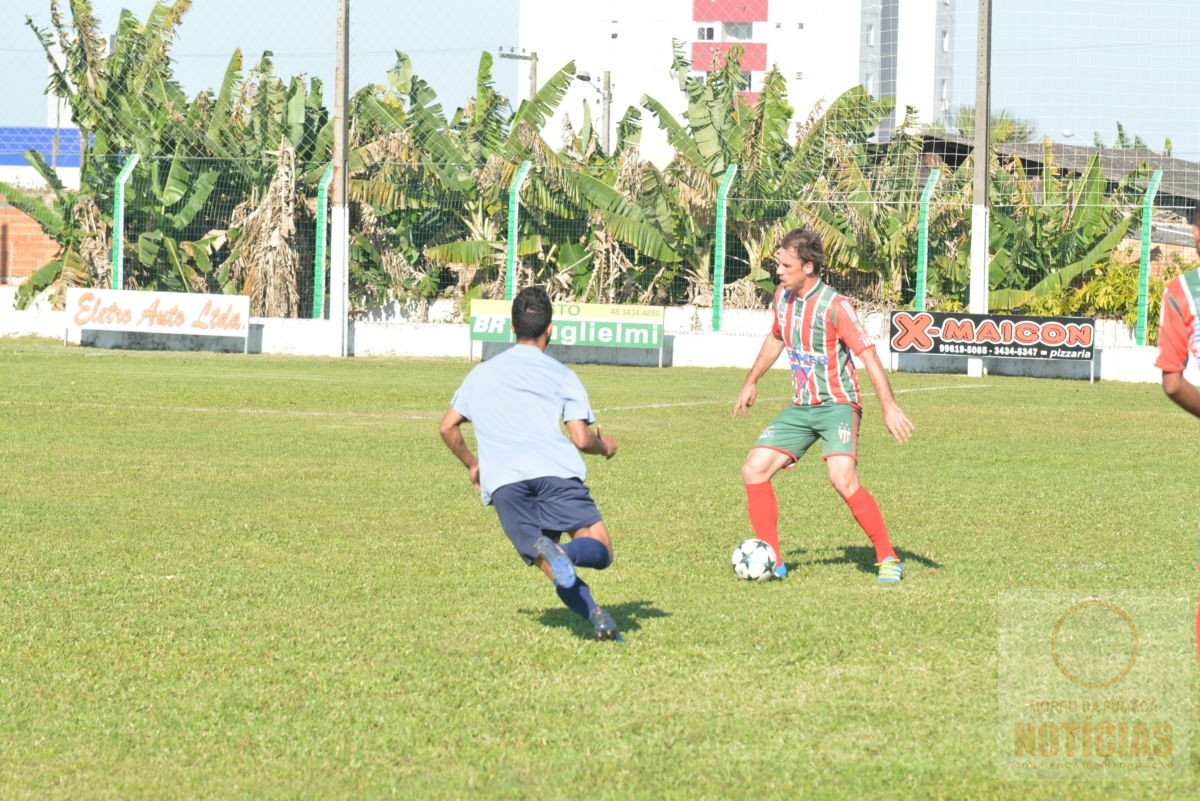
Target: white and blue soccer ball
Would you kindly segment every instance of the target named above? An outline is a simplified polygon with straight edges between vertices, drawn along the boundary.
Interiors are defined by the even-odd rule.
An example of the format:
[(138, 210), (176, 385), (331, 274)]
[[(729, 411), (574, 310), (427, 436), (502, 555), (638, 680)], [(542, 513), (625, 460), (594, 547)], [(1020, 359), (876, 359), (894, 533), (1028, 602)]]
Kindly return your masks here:
[(752, 581), (767, 581), (773, 577), (777, 559), (774, 549), (769, 544), (762, 540), (754, 538), (743, 540), (733, 551), (731, 561), (735, 575), (740, 579)]

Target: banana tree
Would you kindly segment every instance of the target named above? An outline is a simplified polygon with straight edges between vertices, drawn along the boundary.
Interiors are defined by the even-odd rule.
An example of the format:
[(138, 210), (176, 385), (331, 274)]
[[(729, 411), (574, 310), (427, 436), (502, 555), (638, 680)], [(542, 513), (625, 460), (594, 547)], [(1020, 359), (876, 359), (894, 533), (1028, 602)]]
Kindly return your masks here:
[(121, 12), (110, 53), (107, 40), (89, 0), (69, 0), (71, 22), (67, 23), (58, 0), (50, 0), (51, 29), (41, 30), (27, 17), (27, 23), (42, 45), (51, 71), (48, 92), (64, 99), (70, 107), (72, 119), (91, 139), (81, 163), (81, 190), (95, 193), (99, 201), (109, 200), (113, 181), (121, 167), (122, 156), (135, 153), (145, 156), (161, 153), (164, 136), (172, 123), (182, 117), (188, 106), (186, 95), (173, 77), (169, 49), (184, 14), (191, 8), (191, 0), (155, 3), (144, 23), (126, 9)]
[[(586, 239), (588, 218), (620, 242), (649, 249), (655, 257), (665, 255), (648, 232), (636, 230), (640, 211), (601, 177), (576, 174), (570, 161), (549, 149), (539, 132), (562, 100), (574, 76), (574, 63), (568, 63), (543, 84), (535, 96), (512, 111), (491, 84), (492, 56), (485, 52), (480, 59), (475, 97), (447, 121), (431, 88), (413, 72), (410, 61), (401, 53), (389, 77), (391, 91), (360, 98), (359, 115), (375, 138), (359, 146), (352, 161), (351, 198), (368, 204), (395, 231), (391, 239), (410, 249), (409, 262), (424, 261), (423, 284), (425, 291), (449, 285), (429, 275), (444, 268), (458, 274), (459, 289), (466, 292), (472, 284), (499, 282), (507, 246), (505, 231), (507, 192), (522, 161), (530, 160), (536, 165), (524, 185), (518, 255), (524, 262), (538, 267), (534, 280), (549, 283), (552, 278), (584, 274), (589, 263)], [(379, 250), (378, 240), (360, 249), (368, 257)]]
[[(881, 204), (880, 190), (892, 191), (880, 177), (879, 165), (888, 159), (868, 142), (895, 105), (891, 99), (875, 99), (861, 87), (854, 87), (841, 95), (826, 109), (820, 111), (799, 131), (794, 157), (787, 167), (798, 178), (794, 185), (796, 202), (784, 226), (802, 225), (813, 229), (822, 236), (828, 270), (846, 281), (860, 282), (869, 275), (868, 283), (881, 284), (884, 280), (877, 268), (877, 252), (900, 239), (906, 223), (892, 218), (893, 209)], [(896, 145), (905, 145), (901, 161), (911, 161), (911, 141), (902, 138)]]
[(242, 52), (234, 51), (218, 93), (201, 92), (192, 103), (184, 129), (191, 137), (189, 144), (193, 151), (211, 153), (221, 177), (207, 205), (219, 214), (210, 222), (211, 230), (226, 232), (202, 243), (212, 251), (211, 265), (203, 274), (209, 291), (239, 292), (250, 296), (252, 313), (259, 316), (291, 317), (311, 300), (315, 213), (302, 199), (316, 194), (316, 185), (331, 159), (333, 127), (328, 113), (321, 103), (322, 82), (314, 78), (307, 84), (295, 76), (286, 82), (274, 75), (270, 52), (265, 53), (246, 79), (242, 76)]
[(757, 287), (757, 294), (769, 293), (774, 287), (773, 275), (764, 266), (782, 232), (781, 222), (791, 209), (791, 200), (806, 193), (807, 186), (789, 166), (794, 157), (794, 150), (787, 138), (794, 110), (787, 101), (785, 80), (776, 67), (765, 76), (756, 104), (744, 110), (746, 132), (737, 161), (739, 167), (733, 187), (734, 202), (730, 204), (730, 215), (745, 264), (745, 273), (737, 269), (727, 271), (726, 279), (736, 281), (740, 276), (748, 287)]
[(314, 77), (308, 83), (295, 76), (286, 81), (275, 75), (271, 51), (266, 51), (247, 77), (243, 75), (243, 56), (240, 50), (234, 50), (218, 90), (200, 92), (189, 105), (188, 116), (179, 131), (193, 154), (204, 154), (225, 162), (222, 168), (248, 191), (265, 188), (275, 173), (277, 161), (261, 157), (266, 153), (278, 153), (283, 142), (294, 155), (298, 171), (297, 180), (307, 187), (314, 187), (332, 157), (333, 122), (322, 102), (323, 83)]
[[(397, 66), (388, 74), (391, 91), (374, 95), (362, 93), (356, 98), (356, 109), (365, 121), (364, 128), (375, 138), (357, 142), (351, 161), (350, 199), (371, 205), (371, 215), (392, 232), (388, 239), (407, 249), (406, 260), (430, 264), (424, 280), (425, 288), (440, 288), (443, 266), (476, 270), (482, 267), (490, 277), (498, 273), (503, 251), (499, 216), (503, 210), (506, 173), (511, 177), (516, 165), (508, 169), (501, 152), (509, 135), (504, 99), (495, 91), (491, 81), (492, 55), (484, 52), (477, 72), (477, 95), (448, 121), (431, 87), (415, 73), (407, 56), (397, 52)], [(360, 258), (376, 258), (387, 244), (357, 231), (351, 253)], [(554, 91), (554, 79), (542, 88), (548, 98)]]
[[(538, 176), (546, 191), (531, 214), (542, 229), (551, 230), (561, 249), (557, 260), (581, 296), (591, 300), (632, 300), (653, 295), (652, 285), (682, 260), (673, 248), (667, 234), (670, 218), (665, 209), (654, 205), (663, 196), (650, 190), (658, 174), (651, 166), (638, 163), (635, 149), (618, 150), (611, 165), (578, 165), (555, 158), (544, 159)], [(547, 200), (556, 196), (563, 199), (567, 207), (550, 213)], [(625, 129), (632, 129), (627, 119)]]
[[(173, 77), (169, 50), (183, 15), (191, 8), (190, 0), (156, 3), (143, 23), (127, 11), (121, 13), (111, 52), (88, 0), (69, 0), (69, 23), (57, 0), (51, 0), (52, 27), (44, 31), (29, 23), (45, 50), (51, 71), (51, 91), (65, 98), (88, 140), (81, 169), (81, 194), (92, 196), (111, 220), (113, 180), (130, 154), (141, 158), (130, 179), (126, 210), (128, 234), (135, 246), (126, 250), (131, 285), (175, 290), (237, 292), (242, 286), (226, 263), (239, 253), (253, 261), (255, 248), (274, 247), (250, 242), (235, 224), (259, 204), (282, 165), (262, 156), (266, 153), (295, 153), (296, 163), (285, 170), (307, 191), (328, 163), (333, 135), (328, 114), (322, 106), (320, 81), (281, 80), (274, 76), (268, 51), (247, 79), (242, 79), (242, 53), (235, 51), (218, 92), (201, 92), (190, 102)], [(288, 201), (284, 207), (295, 209), (297, 238), (284, 244), (296, 251), (312, 240), (308, 207)], [(295, 264), (296, 258), (270, 258), (271, 263)], [(37, 281), (49, 280), (53, 264)]]
[(88, 286), (107, 277), (109, 243), (107, 227), (90, 195), (67, 188), (38, 151), (30, 150), (24, 154), (25, 159), (39, 175), (54, 195), (54, 203), (48, 204), (41, 198), (4, 182), (0, 182), (0, 192), (10, 204), (23, 212), (40, 225), (45, 233), (58, 243), (59, 249), (53, 259), (34, 272), (18, 289), (16, 303), (17, 309), (25, 309), (42, 292), (60, 280), (66, 286)]
[(727, 168), (739, 162), (747, 128), (742, 119), (748, 104), (740, 97), (742, 48), (730, 48), (721, 67), (702, 78), (691, 73), (691, 64), (684, 55), (682, 43), (675, 41), (671, 71), (688, 100), (682, 121), (676, 119), (663, 103), (653, 98), (644, 97), (641, 105), (652, 114), (676, 155), (655, 183), (659, 185), (673, 221), (669, 243), (683, 258), (682, 273), (688, 284), (688, 301), (702, 300), (712, 292), (712, 259), (715, 242), (714, 232), (716, 199), (719, 183)]
[[(176, 289), (199, 289), (209, 268), (207, 226), (199, 225), (199, 235), (192, 227), (217, 183), (218, 170), (188, 161), (199, 154), (186, 151), (189, 102), (172, 74), (169, 48), (182, 18), (191, 5), (190, 0), (155, 4), (143, 23), (127, 10), (121, 13), (110, 53), (89, 0), (70, 0), (71, 23), (67, 22), (57, 0), (51, 0), (52, 30), (41, 30), (28, 21), (44, 50), (50, 66), (50, 90), (67, 101), (74, 120), (90, 139), (81, 163), (81, 194), (93, 197), (111, 216), (112, 184), (126, 157), (136, 153), (143, 157), (132, 176), (128, 219), (137, 244), (133, 257), (145, 269), (132, 271), (134, 283)], [(38, 281), (43, 283), (55, 269), (51, 264)], [(170, 270), (164, 274), (160, 268), (164, 261)]]
[[(211, 251), (221, 235), (217, 233), (194, 234), (203, 227), (194, 225), (217, 185), (221, 171), (208, 167), (199, 167), (180, 152), (170, 157), (147, 159), (145, 169), (134, 169), (127, 198), (129, 217), (136, 222), (135, 253), (136, 267), (128, 273), (135, 286), (173, 291), (199, 292), (209, 290), (208, 281), (212, 273)], [(164, 264), (169, 268), (165, 273), (161, 268)]]
[(989, 309), (1019, 310), (1034, 300), (1062, 290), (1114, 252), (1136, 218), (1136, 206), (1130, 201), (1129, 182), (1132, 175), (1124, 177), (1110, 192), (1098, 154), (1092, 156), (1081, 175), (1066, 178), (1055, 165), (1051, 144), (1047, 141), (1042, 167), (1031, 174), (1019, 160), (998, 171), (993, 182), (993, 204), (989, 272)]
[[(915, 111), (909, 107), (902, 124), (886, 146), (874, 146), (848, 138), (836, 142), (829, 184), (837, 190), (832, 198), (842, 217), (844, 261), (836, 263), (846, 277), (863, 288), (867, 294), (894, 302), (901, 301), (907, 283), (911, 293), (911, 274), (916, 261), (921, 185), (918, 180), (923, 150), (923, 138), (909, 132), (915, 125)], [(882, 120), (890, 110), (891, 101), (874, 101), (867, 117), (870, 121)]]

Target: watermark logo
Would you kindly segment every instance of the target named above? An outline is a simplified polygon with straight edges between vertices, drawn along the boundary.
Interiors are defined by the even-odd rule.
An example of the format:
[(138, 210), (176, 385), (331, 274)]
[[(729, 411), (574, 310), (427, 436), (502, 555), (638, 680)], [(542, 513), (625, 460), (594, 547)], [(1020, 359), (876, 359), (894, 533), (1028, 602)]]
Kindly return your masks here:
[(1190, 685), (1191, 679), (1190, 594), (1157, 591), (1089, 593), (1065, 591), (1004, 592), (998, 600), (999, 622), (998, 763), (1002, 778), (1013, 780), (1188, 780), (1190, 769)]
[[(1096, 689), (1106, 688), (1122, 680), (1135, 665), (1139, 645), (1137, 628), (1129, 614), (1116, 604), (1098, 599), (1088, 599), (1075, 604), (1065, 611), (1055, 624), (1051, 637), (1051, 652), (1056, 666), (1067, 679), (1079, 686)], [(1128, 642), (1124, 640), (1127, 626)], [(1123, 657), (1128, 652), (1128, 661)]]

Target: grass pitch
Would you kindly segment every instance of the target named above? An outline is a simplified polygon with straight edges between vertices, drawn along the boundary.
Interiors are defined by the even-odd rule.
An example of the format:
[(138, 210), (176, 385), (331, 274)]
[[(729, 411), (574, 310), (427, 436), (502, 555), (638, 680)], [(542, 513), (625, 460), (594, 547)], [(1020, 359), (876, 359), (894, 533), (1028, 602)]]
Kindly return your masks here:
[[(402, 799), (1196, 798), (1200, 790), (1192, 619), (1197, 587), (1199, 424), (1171, 405), (1156, 386), (1005, 378), (892, 374), (899, 401), (918, 428), (905, 446), (886, 436), (873, 395), (865, 406), (859, 477), (878, 499), (908, 571), (901, 587), (876, 586), (870, 546), (811, 454), (776, 480), (789, 580), (757, 585), (733, 579), (728, 553), (748, 532), (739, 470), (747, 447), (788, 398), (788, 374), (769, 373), (749, 421), (730, 416), (745, 370), (577, 366), (604, 426), (621, 444), (614, 461), (588, 457), (589, 481), (614, 537), (616, 562), (608, 571), (583, 574), (625, 632), (625, 645), (592, 642), (588, 625), (563, 608), (541, 573), (524, 568), (437, 434), (437, 422), (470, 364), (466, 360), (324, 359), (94, 350), (35, 340), (4, 340), (0, 353), (0, 796), (6, 799)], [(1187, 651), (1184, 713), (1175, 717), (1175, 777), (1156, 781), (1127, 770), (1073, 782), (1003, 776), (998, 763), (1012, 745), (998, 718), (998, 694), (1007, 670), (998, 646), (1004, 593), (1077, 590), (1151, 591), (1179, 598), (1186, 619), (1166, 633)]]

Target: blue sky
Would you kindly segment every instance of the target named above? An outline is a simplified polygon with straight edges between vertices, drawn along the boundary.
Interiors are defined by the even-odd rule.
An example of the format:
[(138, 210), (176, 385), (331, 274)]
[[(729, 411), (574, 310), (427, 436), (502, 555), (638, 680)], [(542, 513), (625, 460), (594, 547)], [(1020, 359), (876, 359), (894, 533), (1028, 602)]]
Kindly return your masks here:
[[(1200, 161), (1200, 111), (1191, 56), (1196, 8), (1182, 0), (993, 0), (992, 107), (1036, 124), (1037, 132), (1067, 143), (1091, 145), (1097, 132), (1108, 145), (1116, 138), (1118, 122), (1158, 151), (1170, 137), (1175, 156)], [(401, 0), (351, 0), (351, 89), (383, 80), (397, 49), (410, 53), (420, 73), (452, 109), (472, 93), (480, 52), (516, 44), (515, 0), (437, 0), (433, 3), (406, 3)], [(247, 65), (255, 63), (263, 50), (273, 50), (276, 75), (310, 74), (332, 81), (337, 0), (194, 0), (174, 47), (178, 77), (189, 93), (218, 85), (234, 47), (242, 47)], [(0, 4), (0, 102), (0, 125), (44, 125), (46, 120), (44, 55), (24, 20), (27, 14), (44, 27), (49, 23), (49, 0), (3, 0)], [(957, 0), (955, 105), (974, 105), (976, 0)], [(154, 0), (94, 0), (93, 6), (107, 29), (115, 27), (121, 7), (144, 19)], [(497, 60), (493, 73), (500, 90), (516, 92), (516, 61)], [(333, 101), (331, 87), (326, 85), (326, 103)]]
[[(1200, 160), (1200, 108), (1193, 54), (1196, 44), (1195, 24), (1198, 10), (1194, 3), (1176, 0), (992, 0), (992, 108), (1035, 123), (1039, 137), (1046, 134), (1061, 142), (1090, 146), (1097, 131), (1106, 145), (1113, 145), (1119, 121), (1131, 139), (1136, 135), (1157, 152), (1170, 137), (1173, 156), (1194, 161)], [(977, 5), (973, 0), (958, 0), (955, 89), (957, 105), (974, 105)]]
[[(473, 94), (480, 53), (516, 44), (516, 0), (436, 0), (435, 4), (387, 0), (351, 0), (351, 92), (369, 83), (383, 83), (399, 49), (411, 55), (421, 76), (438, 82), (435, 88), (451, 109)], [(337, 0), (193, 0), (172, 47), (177, 77), (189, 94), (219, 86), (234, 48), (241, 48), (247, 69), (257, 63), (264, 50), (272, 50), (275, 74), (284, 78), (304, 74), (325, 80), (325, 102), (331, 105), (336, 43)], [(24, 24), (27, 15), (43, 30), (50, 25), (49, 0), (0, 0), (0, 72), (6, 79), (0, 86), (0, 126), (46, 125), (46, 60), (34, 33)], [(92, 0), (92, 6), (106, 31), (115, 31), (122, 8), (144, 20), (156, 3), (152, 0)], [(516, 85), (516, 61), (497, 60), (493, 73), (498, 84), (506, 80)], [(60, 0), (60, 7), (67, 8), (70, 0)]]

